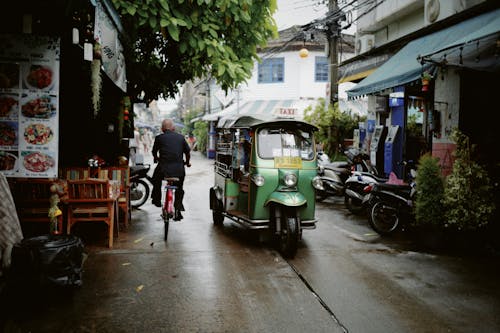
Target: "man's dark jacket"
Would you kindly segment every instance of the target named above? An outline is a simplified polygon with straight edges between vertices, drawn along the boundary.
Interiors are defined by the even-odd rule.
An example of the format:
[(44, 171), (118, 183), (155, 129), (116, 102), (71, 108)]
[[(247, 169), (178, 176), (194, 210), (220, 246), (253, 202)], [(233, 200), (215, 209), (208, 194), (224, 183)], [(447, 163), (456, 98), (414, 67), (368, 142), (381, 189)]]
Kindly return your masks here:
[(183, 135), (172, 131), (167, 130), (162, 134), (158, 135), (155, 139), (152, 151), (154, 157), (158, 156), (158, 150), (159, 152), (159, 162), (158, 164), (164, 176), (175, 177), (184, 177), (185, 175), (183, 154), (191, 152), (189, 146)]

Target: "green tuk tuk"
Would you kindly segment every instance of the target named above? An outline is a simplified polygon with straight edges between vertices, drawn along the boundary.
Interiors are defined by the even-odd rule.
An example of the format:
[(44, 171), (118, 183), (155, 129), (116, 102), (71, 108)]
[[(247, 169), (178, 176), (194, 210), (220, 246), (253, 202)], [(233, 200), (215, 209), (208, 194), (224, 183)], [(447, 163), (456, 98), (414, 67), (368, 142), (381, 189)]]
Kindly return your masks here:
[(219, 120), (216, 130), (215, 181), (214, 185), (210, 190), (210, 208), (213, 213), (213, 224), (222, 225), (225, 216), (247, 228), (270, 233), (280, 252), (286, 257), (293, 257), (297, 250), (298, 243), (302, 236), (302, 229), (315, 229), (317, 220), (315, 218), (315, 189), (322, 189), (321, 179), (317, 175), (317, 166), (314, 133), (318, 128), (305, 122), (288, 119), (278, 119), (266, 121), (247, 116), (235, 116)]

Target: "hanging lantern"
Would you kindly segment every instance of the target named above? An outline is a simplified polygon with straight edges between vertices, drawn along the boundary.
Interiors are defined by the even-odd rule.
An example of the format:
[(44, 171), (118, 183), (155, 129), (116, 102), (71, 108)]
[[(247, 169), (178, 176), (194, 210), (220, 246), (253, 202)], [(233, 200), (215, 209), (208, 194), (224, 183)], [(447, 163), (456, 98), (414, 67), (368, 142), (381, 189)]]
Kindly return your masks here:
[(299, 50), (299, 55), (301, 58), (305, 58), (308, 57), (309, 52), (304, 46), (303, 48)]

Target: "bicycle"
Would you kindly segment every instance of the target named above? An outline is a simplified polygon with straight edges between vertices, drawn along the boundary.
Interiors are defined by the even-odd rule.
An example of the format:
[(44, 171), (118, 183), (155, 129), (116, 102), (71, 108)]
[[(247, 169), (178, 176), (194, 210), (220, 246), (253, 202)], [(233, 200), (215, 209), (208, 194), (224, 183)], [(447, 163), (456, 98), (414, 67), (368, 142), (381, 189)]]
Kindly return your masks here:
[(168, 232), (170, 219), (174, 217), (175, 210), (174, 206), (175, 200), (175, 192), (178, 186), (172, 185), (180, 180), (180, 179), (176, 177), (165, 177), (162, 186), (164, 195), (162, 209), (162, 218), (164, 222), (164, 240), (166, 241), (168, 236)]

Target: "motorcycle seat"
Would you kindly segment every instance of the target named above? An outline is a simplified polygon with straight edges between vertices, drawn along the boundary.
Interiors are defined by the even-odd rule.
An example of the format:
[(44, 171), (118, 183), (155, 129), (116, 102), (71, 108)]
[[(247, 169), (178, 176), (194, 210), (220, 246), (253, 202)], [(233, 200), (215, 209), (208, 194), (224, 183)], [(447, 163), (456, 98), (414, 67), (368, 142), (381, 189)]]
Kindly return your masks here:
[(409, 196), (411, 192), (412, 188), (411, 186), (407, 184), (403, 185), (391, 184), (384, 183), (380, 183), (376, 185), (378, 189), (378, 190), (382, 190), (396, 193), (397, 194), (404, 196)]
[(134, 174), (139, 172), (143, 170), (149, 170), (150, 168), (150, 166), (148, 165), (136, 165), (134, 166), (130, 166), (130, 170), (131, 174)]
[(379, 183), (383, 183), (387, 182), (388, 179), (386, 178), (379, 177), (370, 172), (360, 171), (362, 172), (358, 171), (353, 174), (357, 175), (368, 176), (372, 178), (378, 182)]
[(350, 168), (350, 164), (347, 162), (342, 161), (338, 162), (334, 162), (328, 163), (324, 166), (333, 169), (348, 169)]

